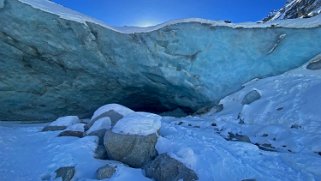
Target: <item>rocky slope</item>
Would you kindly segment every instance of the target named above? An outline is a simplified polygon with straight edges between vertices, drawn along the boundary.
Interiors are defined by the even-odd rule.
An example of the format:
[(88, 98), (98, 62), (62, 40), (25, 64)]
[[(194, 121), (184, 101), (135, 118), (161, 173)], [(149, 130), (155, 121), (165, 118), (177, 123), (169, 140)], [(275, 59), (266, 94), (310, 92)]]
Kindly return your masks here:
[(263, 20), (265, 21), (277, 20), (286, 19), (305, 18), (313, 17), (321, 13), (321, 0), (288, 0), (285, 6), (286, 7), (284, 7), (277, 11), (271, 12), (271, 13), (268, 17)]
[(222, 22), (213, 22), (194, 19), (168, 23), (149, 29), (145, 29), (134, 32), (116, 30), (45, 0), (0, 0), (0, 79), (0, 120), (33, 120), (37, 119), (48, 120), (64, 115), (77, 115), (81, 117), (88, 116), (98, 107), (106, 103), (114, 102), (123, 104), (133, 109), (155, 112), (161, 112), (180, 108), (187, 112), (193, 112), (201, 108), (213, 105), (223, 97), (241, 88), (242, 84), (254, 78), (259, 78), (279, 74), (304, 64), (321, 52), (321, 38), (320, 17), (295, 21), (283, 21), (277, 24), (230, 24)]

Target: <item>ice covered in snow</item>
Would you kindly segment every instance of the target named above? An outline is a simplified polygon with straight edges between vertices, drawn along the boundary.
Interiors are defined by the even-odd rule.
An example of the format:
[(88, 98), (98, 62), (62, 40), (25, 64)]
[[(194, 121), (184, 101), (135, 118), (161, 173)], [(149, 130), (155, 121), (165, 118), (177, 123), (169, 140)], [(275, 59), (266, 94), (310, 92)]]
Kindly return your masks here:
[(95, 131), (103, 129), (110, 129), (111, 127), (111, 121), (109, 117), (104, 117), (102, 118), (101, 118), (94, 122), (94, 123), (87, 132), (87, 134), (89, 134)]
[(127, 115), (123, 118), (117, 122), (117, 123), (113, 128), (112, 130), (114, 133), (127, 134), (143, 135), (145, 136), (150, 134), (157, 133), (161, 126), (161, 116), (155, 114), (142, 112), (135, 112)]
[(54, 121), (49, 124), (49, 126), (68, 126), (78, 123), (80, 123), (80, 119), (76, 116), (67, 116), (63, 117), (60, 117)]
[(96, 118), (102, 114), (112, 110), (115, 111), (120, 114), (124, 116), (130, 113), (133, 113), (134, 111), (124, 106), (117, 104), (109, 104), (105, 105), (97, 109), (94, 113), (91, 119), (92, 120), (96, 119)]

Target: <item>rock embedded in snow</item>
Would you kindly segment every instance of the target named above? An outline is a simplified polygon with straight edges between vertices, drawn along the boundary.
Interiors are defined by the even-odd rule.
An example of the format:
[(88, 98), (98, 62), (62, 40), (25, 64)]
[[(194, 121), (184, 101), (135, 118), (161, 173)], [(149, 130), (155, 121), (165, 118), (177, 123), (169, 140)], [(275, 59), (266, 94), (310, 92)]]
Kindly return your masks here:
[(61, 178), (62, 180), (63, 181), (71, 181), (75, 174), (75, 167), (60, 167), (60, 168), (56, 170), (56, 178)]
[(134, 112), (127, 115), (122, 119), (118, 121), (116, 125), (113, 127), (112, 132), (122, 134), (137, 135), (141, 135), (145, 136), (156, 133), (160, 129), (161, 125), (161, 121), (162, 117), (158, 115), (150, 113), (140, 112)]
[(96, 174), (96, 178), (99, 180), (107, 179), (112, 177), (116, 171), (116, 167), (112, 165), (108, 164), (98, 169)]
[[(124, 32), (108, 27), (76, 13), (72, 13), (52, 2), (25, 0), (7, 0), (0, 12), (0, 49), (1, 53), (0, 68), (1, 75), (5, 75), (0, 80), (0, 104), (7, 105), (0, 110), (0, 120), (50, 120), (63, 115), (76, 114), (81, 117), (89, 116), (98, 107), (108, 102), (118, 102), (133, 109), (156, 112), (164, 112), (180, 108), (189, 114), (203, 107), (216, 103), (222, 98), (240, 89), (244, 83), (256, 77), (265, 77), (279, 74), (304, 64), (314, 55), (321, 52), (321, 34), (320, 21), (319, 17), (299, 20), (278, 22), (278, 28), (272, 28), (270, 24), (237, 24), (194, 19), (176, 21), (168, 23), (149, 29), (142, 29), (142, 33)], [(288, 34), (281, 43), (279, 38), (281, 34)], [(274, 51), (267, 56), (272, 47)]]
[(143, 135), (125, 134), (115, 133), (108, 129), (104, 138), (104, 144), (107, 152), (108, 158), (122, 162), (132, 167), (136, 168), (140, 168), (146, 163), (154, 158), (157, 154), (155, 147), (158, 138), (157, 133), (153, 133), (149, 135)]
[(144, 169), (146, 176), (154, 179), (157, 181), (176, 181), (180, 180), (189, 181), (194, 181), (198, 180), (198, 177), (194, 171), (188, 168), (182, 163), (173, 158), (172, 158), (166, 154), (162, 154), (158, 156), (157, 155), (156, 159), (150, 162), (144, 166)]
[(312, 70), (320, 70), (321, 68), (321, 55), (319, 55), (313, 59), (307, 66), (307, 69)]
[(58, 131), (63, 130), (67, 128), (66, 126), (46, 126), (41, 130), (44, 131)]
[(109, 119), (111, 123), (110, 122), (110, 126), (113, 126), (121, 119), (126, 115), (133, 112), (132, 110), (124, 106), (117, 104), (109, 104), (102, 106), (95, 111), (92, 117), (90, 122), (87, 124), (88, 129), (97, 121), (103, 119)]
[(67, 116), (63, 117), (60, 117), (54, 121), (49, 124), (49, 126), (67, 126), (67, 127), (77, 123), (78, 123), (82, 122), (80, 120), (77, 116)]
[(91, 134), (93, 132), (104, 129), (104, 130), (111, 129), (111, 119), (108, 117), (103, 117), (99, 119), (93, 123), (93, 124), (86, 133), (89, 134)]
[(106, 150), (104, 146), (102, 145), (97, 145), (97, 148), (95, 149), (95, 153), (94, 157), (97, 159), (106, 160), (108, 158)]
[(89, 136), (94, 136), (98, 137), (98, 143), (99, 145), (103, 145), (104, 143), (104, 137), (107, 130), (108, 129), (99, 129), (101, 130), (97, 130), (92, 132), (86, 135)]
[(261, 97), (260, 93), (256, 90), (253, 90), (251, 91), (245, 95), (241, 103), (243, 104), (241, 105), (248, 105), (260, 99)]
[(82, 138), (84, 136), (84, 132), (78, 131), (66, 130), (62, 132), (57, 136), (61, 137), (64, 136), (68, 136)]

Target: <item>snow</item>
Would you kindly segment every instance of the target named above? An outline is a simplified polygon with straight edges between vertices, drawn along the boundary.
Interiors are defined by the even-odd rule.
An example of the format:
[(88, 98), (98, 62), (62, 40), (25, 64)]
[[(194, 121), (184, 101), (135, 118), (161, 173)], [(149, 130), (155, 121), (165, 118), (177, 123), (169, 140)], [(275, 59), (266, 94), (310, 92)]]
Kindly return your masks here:
[(155, 114), (142, 112), (134, 112), (136, 113), (131, 113), (126, 116), (117, 122), (115, 126), (114, 126), (112, 130), (114, 133), (125, 134), (138, 135), (142, 135), (146, 136), (155, 133), (160, 129), (161, 125), (161, 117)]
[(106, 105), (105, 105), (97, 109), (94, 113), (91, 119), (92, 120), (96, 119), (96, 118), (102, 114), (107, 112), (111, 110), (112, 110), (124, 116), (125, 116), (130, 113), (134, 112), (134, 111), (124, 106), (117, 104), (108, 104)]
[(49, 126), (69, 126), (80, 122), (80, 119), (76, 116), (66, 116), (64, 117), (60, 117), (53, 122), (50, 123)]
[(153, 31), (172, 25), (184, 23), (195, 23), (195, 22), (199, 23), (210, 24), (213, 26), (219, 26), (235, 28), (266, 28), (276, 24), (280, 27), (295, 28), (308, 28), (317, 27), (321, 25), (321, 15), (306, 19), (285, 20), (281, 20), (270, 22), (264, 23), (255, 23), (249, 22), (236, 24), (232, 23), (227, 23), (223, 21), (215, 21), (196, 18), (182, 19), (169, 21), (155, 26), (147, 27), (113, 27), (109, 26), (104, 23), (72, 10), (71, 10), (53, 2), (46, 0), (19, 0), (20, 2), (28, 4), (35, 8), (40, 9), (46, 12), (58, 15), (62, 18), (68, 20), (76, 21), (82, 23), (90, 22), (101, 25), (106, 28), (111, 29), (118, 32), (129, 34), (134, 33), (149, 32)]
[(145, 181), (146, 180), (150, 180), (144, 177), (141, 169), (134, 169), (115, 161), (100, 160), (94, 159), (94, 150), (96, 149), (98, 141), (96, 137), (86, 137), (82, 138), (70, 137), (56, 137), (60, 132), (39, 132), (46, 124), (20, 124), (9, 122), (0, 122), (0, 181), (34, 181), (49, 177), (51, 177), (52, 181), (55, 175), (55, 170), (64, 166), (75, 166), (76, 170), (75, 180), (90, 180), (94, 181), (96, 172), (97, 169), (107, 164), (112, 164), (117, 166), (117, 171), (113, 177), (109, 180), (128, 181), (132, 179)]
[(77, 124), (72, 125), (68, 127), (67, 126), (67, 130), (73, 131), (77, 131), (84, 132), (84, 128), (85, 124), (81, 123), (77, 123)]
[(94, 122), (94, 123), (87, 132), (87, 134), (89, 134), (95, 131), (103, 129), (110, 129), (111, 127), (111, 122), (110, 118), (106, 117), (102, 117), (104, 118), (101, 118)]

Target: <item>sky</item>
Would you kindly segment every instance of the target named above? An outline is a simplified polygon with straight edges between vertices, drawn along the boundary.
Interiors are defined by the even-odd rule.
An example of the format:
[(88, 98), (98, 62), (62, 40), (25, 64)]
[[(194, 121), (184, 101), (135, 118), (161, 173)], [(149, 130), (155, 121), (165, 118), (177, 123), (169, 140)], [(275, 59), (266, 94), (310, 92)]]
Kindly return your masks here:
[(272, 10), (281, 8), (284, 4), (286, 0), (52, 0), (55, 2), (72, 9), (104, 22), (109, 25), (114, 26), (151, 26), (175, 19), (192, 18), (200, 18), (214, 20), (230, 20), (234, 22), (240, 22), (257, 21), (263, 19)]

